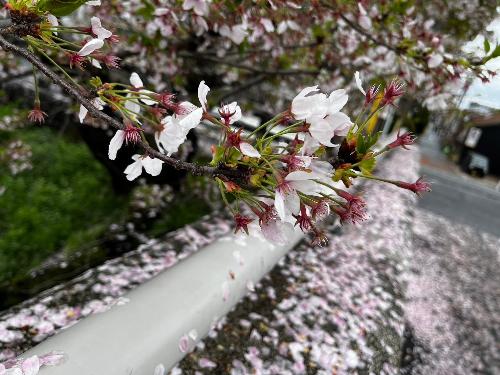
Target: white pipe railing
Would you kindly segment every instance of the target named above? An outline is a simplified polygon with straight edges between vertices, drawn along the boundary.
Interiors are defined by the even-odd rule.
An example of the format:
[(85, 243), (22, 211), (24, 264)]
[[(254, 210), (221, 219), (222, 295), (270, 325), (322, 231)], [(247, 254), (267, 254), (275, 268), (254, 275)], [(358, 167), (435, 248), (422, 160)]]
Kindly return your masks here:
[(168, 369), (174, 366), (186, 353), (180, 350), (180, 339), (192, 349), (199, 340), (206, 336), (215, 321), (228, 313), (246, 293), (249, 283), (256, 283), (271, 270), (284, 255), (300, 241), (303, 233), (296, 231), (290, 235), (289, 243), (282, 246), (274, 246), (255, 233), (249, 237), (225, 236), (127, 294), (129, 302), (121, 306), (116, 306), (107, 312), (91, 316), (33, 348), (22, 356), (42, 355), (52, 351), (63, 351), (67, 358), (60, 366), (43, 368), (42, 375), (152, 375), (156, 366), (161, 363)]

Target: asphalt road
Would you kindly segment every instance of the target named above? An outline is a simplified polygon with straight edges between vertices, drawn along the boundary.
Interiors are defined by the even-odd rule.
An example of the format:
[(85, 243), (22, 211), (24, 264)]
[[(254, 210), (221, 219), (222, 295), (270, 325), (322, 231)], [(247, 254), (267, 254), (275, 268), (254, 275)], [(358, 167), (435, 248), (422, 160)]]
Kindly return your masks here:
[(424, 195), (420, 200), (419, 204), (421, 208), (425, 209), (449, 219), (454, 223), (460, 223), (468, 225), (481, 231), (500, 236), (500, 192), (482, 185), (478, 182), (462, 176), (449, 173), (422, 165), (421, 172), (428, 180), (432, 182), (432, 192)]

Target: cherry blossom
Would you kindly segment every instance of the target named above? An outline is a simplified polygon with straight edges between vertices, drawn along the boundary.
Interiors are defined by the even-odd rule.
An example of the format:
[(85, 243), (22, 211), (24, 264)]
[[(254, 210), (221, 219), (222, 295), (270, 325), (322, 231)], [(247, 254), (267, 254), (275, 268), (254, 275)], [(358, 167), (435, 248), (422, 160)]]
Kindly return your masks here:
[(110, 160), (115, 160), (117, 155), (118, 150), (121, 148), (124, 142), (129, 143), (137, 143), (141, 140), (140, 132), (141, 134), (141, 129), (129, 123), (128, 123), (123, 130), (118, 130), (113, 137), (109, 143), (108, 156)]
[(304, 120), (311, 125), (308, 130), (312, 138), (319, 143), (329, 147), (334, 147), (335, 145), (331, 143), (331, 139), (336, 135), (341, 136), (345, 136), (352, 123), (347, 115), (339, 111), (347, 104), (348, 97), (344, 90), (342, 89), (332, 91), (328, 97), (322, 93), (309, 94), (318, 91), (317, 85), (303, 89), (293, 100), (292, 103), (291, 111), (295, 119), (300, 120)]
[[(95, 108), (101, 111), (104, 109), (105, 102), (101, 99), (101, 98), (97, 97), (92, 100), (92, 104), (93, 104)], [(81, 124), (83, 122), (88, 113), (88, 109), (82, 104), (80, 107), (79, 114), (78, 116)]]
[(235, 25), (231, 27), (231, 28), (226, 25), (223, 25), (219, 30), (220, 35), (224, 36), (230, 39), (234, 43), (238, 45), (242, 43), (248, 33), (246, 30), (244, 25)]
[(211, 0), (184, 0), (183, 5), (183, 9), (186, 10), (193, 10), (193, 12), (199, 16), (202, 16), (207, 15), (208, 11), (208, 4)]
[(140, 90), (139, 91), (140, 93), (144, 93), (146, 95), (141, 96), (140, 99), (143, 103), (148, 105), (152, 105), (156, 104), (156, 101), (149, 98), (148, 94), (153, 94), (153, 92), (151, 91), (145, 90), (143, 89), (144, 85), (139, 75), (135, 72), (131, 74), (130, 78), (130, 82), (133, 87)]
[(104, 40), (110, 38), (113, 34), (112, 32), (102, 27), (101, 20), (97, 17), (92, 17), (91, 20), (91, 27), (93, 34), (98, 38), (96, 39)]
[(428, 65), (430, 69), (434, 69), (438, 67), (443, 63), (444, 59), (442, 55), (438, 53), (434, 53), (429, 57), (428, 64)]
[(326, 116), (327, 109), (326, 108), (326, 95), (322, 93), (317, 93), (312, 95), (308, 95), (318, 91), (318, 85), (315, 86), (307, 87), (300, 91), (298, 95), (293, 99), (291, 107), (291, 111), (295, 119), (300, 120), (305, 120), (310, 119), (314, 117), (322, 117)]
[(384, 89), (384, 95), (381, 104), (383, 106), (392, 104), (396, 99), (403, 95), (405, 86), (403, 82), (396, 80), (398, 79), (393, 79), (389, 85)]
[(199, 108), (188, 102), (185, 102), (180, 105), (188, 113), (181, 115), (174, 114), (173, 116), (166, 116), (161, 122), (163, 129), (155, 134), (157, 144), (160, 150), (169, 156), (177, 152), (179, 148), (186, 140), (189, 131), (197, 126), (201, 121), (203, 114), (203, 109)]
[(242, 112), (240, 106), (236, 103), (238, 102), (231, 102), (230, 104), (226, 104), (221, 106), (221, 108), (219, 108), (219, 112), (220, 116), (224, 119), (226, 126), (228, 126), (242, 119)]
[(279, 217), (283, 221), (289, 221), (294, 219), (291, 217), (293, 214), (297, 215), (300, 211), (300, 199), (297, 192), (299, 191), (305, 194), (318, 194), (324, 191), (323, 187), (312, 181), (319, 177), (314, 173), (302, 171), (294, 171), (285, 176), (285, 177), (277, 187), (275, 197), (274, 206)]
[(358, 6), (360, 15), (359, 16), (359, 23), (361, 27), (367, 30), (369, 30), (372, 28), (372, 24), (371, 20), (366, 11), (360, 2), (359, 1)]
[(126, 178), (130, 181), (134, 180), (141, 175), (143, 167), (146, 172), (152, 176), (157, 176), (161, 173), (163, 161), (159, 159), (153, 158), (146, 156), (136, 154), (132, 156), (134, 163), (130, 164), (125, 170)]

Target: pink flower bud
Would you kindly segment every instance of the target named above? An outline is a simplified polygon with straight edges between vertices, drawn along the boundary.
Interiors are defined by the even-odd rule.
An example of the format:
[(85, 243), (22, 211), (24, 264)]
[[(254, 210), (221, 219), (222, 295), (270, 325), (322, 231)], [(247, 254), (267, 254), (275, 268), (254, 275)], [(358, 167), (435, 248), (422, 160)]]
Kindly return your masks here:
[(130, 123), (127, 123), (125, 128), (123, 129), (125, 133), (124, 138), (126, 143), (128, 144), (129, 142), (133, 144), (138, 143), (141, 139), (141, 135), (142, 129), (139, 128), (135, 126)]
[(385, 89), (384, 92), (384, 96), (382, 100), (381, 105), (384, 106), (389, 104), (393, 104), (394, 101), (398, 98), (404, 94), (404, 83), (395, 78), (391, 82)]
[(366, 93), (365, 100), (365, 105), (372, 103), (376, 98), (378, 94), (380, 87), (380, 85), (372, 85)]
[(36, 122), (40, 124), (44, 123), (47, 116), (47, 113), (43, 112), (40, 107), (40, 105), (36, 103), (34, 107), (28, 114), (28, 119), (32, 122)]
[(412, 183), (405, 182), (401, 181), (397, 181), (395, 184), (400, 187), (411, 191), (420, 196), (422, 192), (430, 192), (431, 190), (431, 184), (426, 181), (425, 182), (421, 176), (416, 182)]
[(401, 135), (399, 129), (398, 132), (396, 140), (391, 143), (387, 145), (387, 147), (392, 149), (393, 148), (400, 147), (400, 146), (405, 149), (409, 149), (406, 146), (414, 144), (416, 137), (412, 134), (409, 132), (407, 132)]
[(249, 217), (242, 215), (238, 213), (234, 216), (235, 224), (235, 230), (234, 234), (241, 230), (246, 232), (247, 236), (249, 234), (248, 227), (248, 225), (254, 220)]

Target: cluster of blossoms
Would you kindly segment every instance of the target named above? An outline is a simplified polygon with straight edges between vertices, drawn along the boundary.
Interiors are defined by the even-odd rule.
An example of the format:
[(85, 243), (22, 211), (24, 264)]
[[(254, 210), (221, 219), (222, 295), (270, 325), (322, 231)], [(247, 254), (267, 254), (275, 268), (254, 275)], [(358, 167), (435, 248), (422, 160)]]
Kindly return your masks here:
[[(158, 151), (167, 156), (176, 155), (191, 129), (211, 123), (221, 129), (220, 143), (212, 147), (213, 158), (210, 165), (222, 171), (215, 178), (224, 201), (233, 213), (237, 231), (248, 231), (248, 224), (257, 219), (265, 238), (277, 243), (284, 242), (293, 226), (298, 226), (303, 232), (312, 232), (315, 244), (323, 244), (327, 239), (316, 223), (333, 212), (342, 222), (357, 223), (365, 218), (365, 204), (361, 197), (352, 194), (345, 190), (357, 178), (380, 179), (372, 175), (376, 157), (396, 147), (407, 147), (416, 139), (408, 133), (398, 135), (396, 140), (377, 152), (373, 150), (379, 135), (365, 131), (366, 125), (373, 116), (403, 94), (403, 86), (397, 79), (390, 82), (381, 93), (374, 85), (365, 92), (358, 74), (359, 89), (365, 96), (365, 104), (357, 122), (353, 123), (342, 110), (349, 98), (344, 89), (334, 90), (327, 96), (315, 86), (305, 88), (293, 99), (289, 108), (250, 132), (237, 125), (242, 116), (242, 110), (236, 102), (221, 105), (211, 112), (207, 99), (210, 89), (203, 80), (198, 87), (198, 105), (186, 101), (178, 102), (173, 94), (168, 92), (156, 93), (145, 88), (138, 74), (132, 73), (129, 85), (106, 83), (95, 87), (98, 95), (93, 102), (109, 106), (123, 115), (124, 127), (116, 132), (109, 145), (109, 158), (114, 160), (124, 144), (137, 144), (142, 143), (145, 124), (153, 129)], [(160, 175), (164, 160), (147, 152), (133, 155), (134, 162), (125, 169), (126, 179), (135, 180), (144, 171), (153, 176)], [(427, 182), (409, 183), (379, 179), (418, 193), (429, 190)], [(246, 205), (255, 216), (255, 219), (239, 210), (241, 205)], [(339, 149), (336, 158), (333, 151)]]
[[(114, 161), (123, 145), (136, 146), (143, 151), (132, 156), (133, 162), (123, 171), (130, 182), (141, 176), (143, 171), (152, 176), (159, 176), (165, 163), (176, 167), (175, 157), (191, 130), (200, 126), (215, 125), (220, 131), (220, 142), (212, 147), (212, 160), (208, 166), (200, 167), (189, 163), (180, 167), (199, 174), (207, 174), (215, 179), (224, 201), (234, 215), (236, 230), (248, 232), (248, 225), (256, 219), (265, 237), (276, 243), (285, 242), (288, 232), (296, 225), (303, 231), (312, 233), (314, 244), (324, 244), (326, 236), (318, 226), (318, 222), (331, 213), (337, 214), (342, 222), (357, 223), (365, 218), (364, 201), (346, 190), (358, 178), (377, 179), (418, 193), (429, 190), (429, 185), (421, 180), (411, 183), (382, 179), (372, 174), (378, 156), (396, 147), (412, 144), (415, 138), (408, 134), (398, 134), (397, 139), (382, 149), (375, 150), (380, 133), (375, 133), (366, 125), (383, 109), (392, 105), (403, 94), (405, 85), (396, 78), (382, 89), (378, 86), (372, 86), (365, 90), (358, 72), (354, 79), (364, 98), (364, 104), (354, 123), (342, 110), (349, 100), (345, 89), (334, 90), (327, 95), (319, 90), (317, 85), (304, 88), (292, 101), (288, 108), (256, 128), (246, 131), (239, 123), (243, 113), (237, 102), (222, 104), (215, 110), (208, 104), (209, 87), (203, 80), (198, 87), (198, 104), (177, 100), (176, 95), (169, 91), (157, 92), (146, 87), (137, 73), (131, 73), (128, 84), (116, 82), (103, 82), (98, 76), (89, 80), (92, 87), (82, 98), (74, 94), (81, 103), (79, 118), (82, 124), (90, 113), (118, 129), (109, 143), (108, 158)], [(106, 43), (114, 43), (117, 39), (112, 32), (103, 27), (99, 18), (93, 17), (88, 28), (62, 27), (54, 15), (63, 15), (74, 9), (62, 8), (51, 2), (18, 0), (9, 4), (11, 18), (22, 33), (31, 50), (45, 57), (73, 83), (73, 77), (48, 55), (50, 51), (69, 56), (68, 67), (85, 69), (84, 61), (99, 69), (102, 61), (110, 68), (116, 68), (117, 59), (100, 51)], [(35, 121), (42, 122), (46, 116), (40, 109), (37, 89), (34, 110), (29, 114)], [(184, 7), (203, 14), (206, 9), (197, 2), (186, 2)], [(61, 37), (67, 34), (85, 35), (81, 42)], [(102, 115), (104, 108), (109, 108), (121, 121)], [(154, 133), (156, 149), (148, 143), (146, 133)], [(75, 83), (75, 87), (82, 93), (82, 88)], [(248, 216), (251, 210), (256, 217)], [(240, 210), (245, 205), (249, 210)]]

